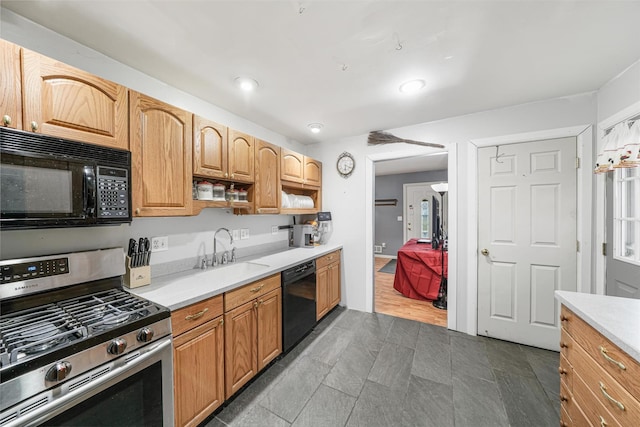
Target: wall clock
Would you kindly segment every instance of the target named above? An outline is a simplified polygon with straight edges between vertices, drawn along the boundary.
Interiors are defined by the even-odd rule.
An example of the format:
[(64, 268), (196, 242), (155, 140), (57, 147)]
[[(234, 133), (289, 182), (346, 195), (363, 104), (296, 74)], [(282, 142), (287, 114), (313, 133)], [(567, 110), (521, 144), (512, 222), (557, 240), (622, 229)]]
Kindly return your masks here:
[(341, 176), (345, 178), (349, 177), (352, 173), (355, 167), (355, 161), (352, 155), (348, 152), (344, 152), (339, 155), (336, 166), (338, 171)]

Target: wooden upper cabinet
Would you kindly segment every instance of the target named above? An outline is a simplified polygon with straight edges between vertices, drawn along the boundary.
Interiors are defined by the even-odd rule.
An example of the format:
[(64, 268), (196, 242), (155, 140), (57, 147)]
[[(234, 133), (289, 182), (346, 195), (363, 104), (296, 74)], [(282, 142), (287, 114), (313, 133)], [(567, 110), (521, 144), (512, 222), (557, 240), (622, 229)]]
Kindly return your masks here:
[(227, 155), (228, 151), (227, 146), (227, 127), (217, 123), (198, 116), (194, 115), (193, 122), (193, 136), (194, 140), (193, 161), (193, 175), (224, 179), (228, 178), (227, 165)]
[(228, 169), (229, 179), (233, 181), (245, 182), (250, 183), (254, 182), (254, 137), (229, 128), (228, 135)]
[(192, 195), (192, 115), (186, 111), (130, 90), (130, 115), (132, 166), (132, 200), (135, 216), (170, 216), (191, 215)]
[(281, 148), (281, 179), (283, 180), (300, 183), (304, 183), (304, 156), (291, 150), (285, 148)]
[(304, 183), (307, 185), (320, 187), (322, 182), (322, 164), (318, 161), (309, 157), (304, 156)]
[(254, 190), (255, 210), (257, 214), (276, 214), (280, 212), (281, 198), (280, 167), (280, 147), (258, 139), (255, 139), (255, 186)]
[(322, 167), (321, 162), (288, 149), (282, 147), (281, 152), (281, 179), (285, 181), (303, 184), (310, 186), (317, 187), (321, 187)]
[(26, 49), (22, 50), (23, 67), (23, 89), (24, 93), (23, 124), (25, 129), (53, 136), (116, 148), (129, 149), (127, 110), (127, 88)]
[(0, 39), (0, 52), (2, 61), (0, 65), (1, 78), (0, 79), (0, 104), (2, 107), (0, 114), (2, 117), (2, 126), (6, 126), (18, 129), (22, 129), (22, 107), (21, 84), (21, 48), (13, 43)]

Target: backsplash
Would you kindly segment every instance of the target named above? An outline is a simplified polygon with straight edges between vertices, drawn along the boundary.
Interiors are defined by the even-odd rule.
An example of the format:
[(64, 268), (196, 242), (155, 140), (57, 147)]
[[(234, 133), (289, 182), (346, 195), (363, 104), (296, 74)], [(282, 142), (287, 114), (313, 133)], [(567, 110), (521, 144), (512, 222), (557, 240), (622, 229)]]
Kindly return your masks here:
[[(168, 236), (168, 251), (151, 253), (152, 276), (168, 274), (172, 271), (193, 268), (205, 254), (210, 259), (213, 252), (213, 237), (216, 230), (222, 226), (230, 230), (239, 229), (249, 229), (249, 239), (234, 241), (238, 258), (242, 258), (288, 246), (288, 230), (280, 230), (275, 235), (271, 233), (271, 227), (292, 224), (292, 217), (287, 215), (235, 215), (228, 209), (204, 209), (200, 215), (193, 217), (134, 218), (131, 225), (53, 229), (14, 230), (0, 232), (0, 259), (10, 259), (98, 249), (114, 247), (126, 247), (130, 238)], [(230, 250), (228, 236), (218, 234), (218, 251)]]

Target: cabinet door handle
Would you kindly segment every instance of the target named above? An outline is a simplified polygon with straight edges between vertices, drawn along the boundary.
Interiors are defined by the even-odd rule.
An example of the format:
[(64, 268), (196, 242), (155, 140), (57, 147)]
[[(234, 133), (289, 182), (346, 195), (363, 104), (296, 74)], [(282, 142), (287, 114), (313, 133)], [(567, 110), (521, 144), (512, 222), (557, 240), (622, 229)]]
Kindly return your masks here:
[(600, 389), (603, 395), (609, 400), (617, 406), (620, 410), (625, 411), (625, 406), (620, 402), (607, 393), (605, 385), (601, 382), (599, 382)]
[(568, 348), (568, 344), (567, 344), (564, 342), (560, 342), (560, 347), (563, 348)]
[(567, 370), (561, 367), (560, 366), (558, 370), (560, 375), (565, 375), (567, 374)]
[(197, 313), (188, 315), (185, 318), (185, 320), (194, 320), (199, 318), (203, 316), (208, 310), (208, 308), (204, 308), (203, 310)]
[(561, 321), (562, 322), (569, 321), (569, 317), (565, 315), (561, 315), (560, 319)]
[(31, 125), (31, 129), (34, 133), (35, 132), (38, 130), (38, 123), (36, 121), (33, 121), (29, 124)]
[(601, 416), (600, 417), (600, 426), (602, 427), (606, 427), (608, 425), (605, 419)]
[(610, 362), (616, 365), (622, 370), (626, 370), (626, 366), (623, 363), (616, 360), (612, 358), (608, 355), (607, 350), (604, 346), (599, 346), (599, 348), (600, 352), (605, 359)]
[(224, 325), (224, 319), (220, 319), (219, 323), (220, 325)]
[(4, 115), (3, 118), (3, 122), (4, 126), (9, 126), (11, 124), (12, 120), (10, 116), (8, 115)]
[(568, 397), (564, 395), (560, 395), (560, 400), (564, 402), (568, 402), (569, 400), (569, 398)]
[(254, 288), (252, 288), (249, 290), (253, 293), (260, 291), (264, 286), (264, 284), (260, 284), (260, 285)]

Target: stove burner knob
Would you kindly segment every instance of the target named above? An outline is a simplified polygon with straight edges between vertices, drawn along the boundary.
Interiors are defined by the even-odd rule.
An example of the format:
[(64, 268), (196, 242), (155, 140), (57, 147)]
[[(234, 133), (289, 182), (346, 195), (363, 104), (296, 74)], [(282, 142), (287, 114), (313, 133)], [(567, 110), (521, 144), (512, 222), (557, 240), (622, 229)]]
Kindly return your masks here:
[(72, 367), (71, 363), (67, 361), (61, 361), (52, 366), (47, 372), (45, 377), (47, 381), (53, 381), (51, 382), (62, 381), (67, 377), (71, 371)]
[(122, 338), (117, 338), (110, 343), (107, 348), (107, 352), (110, 354), (115, 355), (119, 355), (123, 353), (127, 346), (127, 342)]
[(138, 334), (136, 339), (140, 342), (149, 342), (153, 339), (154, 333), (152, 329), (148, 327), (141, 329)]

